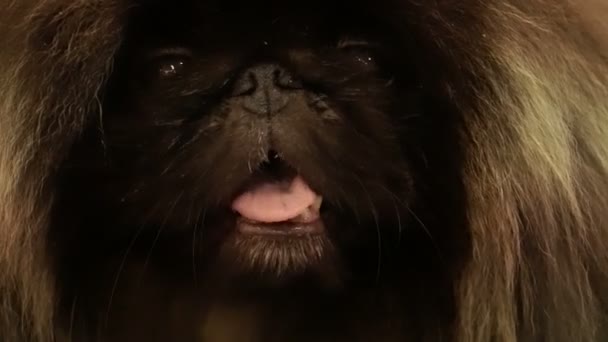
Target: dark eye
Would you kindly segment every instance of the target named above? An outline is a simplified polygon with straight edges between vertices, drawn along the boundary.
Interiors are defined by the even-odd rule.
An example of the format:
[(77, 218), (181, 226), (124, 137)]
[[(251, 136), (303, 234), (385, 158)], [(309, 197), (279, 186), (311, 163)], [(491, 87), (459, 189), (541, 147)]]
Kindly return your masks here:
[(153, 78), (160, 80), (172, 79), (180, 77), (187, 73), (191, 59), (191, 55), (189, 51), (184, 49), (170, 49), (159, 51), (154, 54), (148, 59), (147, 72)]
[(374, 45), (367, 40), (359, 39), (345, 39), (340, 40), (337, 45), (338, 49), (352, 56), (357, 62), (365, 64), (372, 64), (375, 62), (374, 55)]
[(162, 79), (173, 78), (182, 75), (184, 71), (186, 65), (186, 61), (182, 59), (175, 58), (173, 59), (167, 60), (160, 62), (157, 68), (158, 77)]
[(186, 73), (189, 60), (189, 58), (185, 56), (165, 56), (155, 60), (153, 64), (153, 70), (150, 70), (155, 74), (154, 76), (160, 80), (167, 79), (171, 79), (176, 78), (182, 76)]

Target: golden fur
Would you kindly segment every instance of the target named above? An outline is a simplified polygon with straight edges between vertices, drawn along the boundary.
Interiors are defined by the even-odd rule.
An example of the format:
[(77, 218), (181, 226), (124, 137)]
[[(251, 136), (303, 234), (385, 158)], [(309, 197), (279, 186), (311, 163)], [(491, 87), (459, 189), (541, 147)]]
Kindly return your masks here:
[[(463, 115), (464, 127), (461, 138), (467, 146), (464, 171), (473, 249), (455, 290), (458, 303), (455, 342), (505, 341), (600, 341), (608, 338), (608, 134), (608, 29), (603, 21), (608, 15), (608, 6), (601, 1), (532, 0), (454, 1), (438, 0), (412, 7), (412, 17), (424, 17), (429, 42), (443, 48), (440, 60), (452, 72), (444, 76), (444, 85)], [(119, 0), (10, 0), (0, 7), (0, 224), (0, 341), (49, 341), (68, 333), (54, 329), (54, 272), (47, 254), (46, 223), (54, 192), (52, 180), (53, 171), (90, 112), (99, 114), (97, 95), (111, 67), (113, 54), (119, 45), (125, 6)]]

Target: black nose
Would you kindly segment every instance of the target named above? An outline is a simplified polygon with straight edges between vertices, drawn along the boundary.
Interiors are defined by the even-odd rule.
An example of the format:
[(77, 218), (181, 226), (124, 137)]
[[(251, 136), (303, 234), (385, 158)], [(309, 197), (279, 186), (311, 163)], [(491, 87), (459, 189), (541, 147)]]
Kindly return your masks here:
[(288, 104), (290, 95), (294, 90), (301, 89), (301, 85), (293, 76), (290, 72), (278, 65), (270, 64), (265, 64), (261, 65), (257, 65), (248, 69), (239, 76), (234, 85), (233, 96), (241, 98), (243, 108), (254, 114), (271, 115), (278, 113)]

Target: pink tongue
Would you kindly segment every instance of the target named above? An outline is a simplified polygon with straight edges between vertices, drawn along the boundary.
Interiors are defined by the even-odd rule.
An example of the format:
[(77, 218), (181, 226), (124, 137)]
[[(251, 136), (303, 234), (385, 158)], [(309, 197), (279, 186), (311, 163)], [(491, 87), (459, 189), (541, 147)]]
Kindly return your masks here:
[(307, 208), (312, 205), (318, 195), (313, 191), (309, 187), (306, 183), (300, 176), (296, 176), (289, 184), (281, 183), (264, 183), (240, 195), (232, 204), (232, 209), (248, 220), (265, 223), (271, 223), (292, 220), (305, 212)]

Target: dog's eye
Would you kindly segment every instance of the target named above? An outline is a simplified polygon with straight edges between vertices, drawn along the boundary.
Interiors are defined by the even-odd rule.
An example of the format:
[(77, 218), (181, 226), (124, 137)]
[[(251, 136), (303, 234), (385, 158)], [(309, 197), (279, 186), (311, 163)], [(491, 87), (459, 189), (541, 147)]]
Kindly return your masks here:
[(170, 59), (160, 62), (157, 68), (157, 73), (159, 78), (164, 79), (169, 78), (173, 78), (181, 75), (184, 71), (186, 65), (186, 61), (182, 59), (178, 58), (173, 58), (175, 59)]
[(374, 54), (374, 50), (375, 46), (370, 42), (366, 40), (360, 39), (349, 39), (342, 39), (337, 43), (337, 48), (353, 57), (357, 62), (367, 65), (375, 62)]
[(158, 80), (166, 80), (178, 78), (187, 74), (191, 58), (189, 51), (180, 49), (172, 49), (170, 50), (160, 51), (155, 54), (149, 59), (148, 68), (149, 75)]

